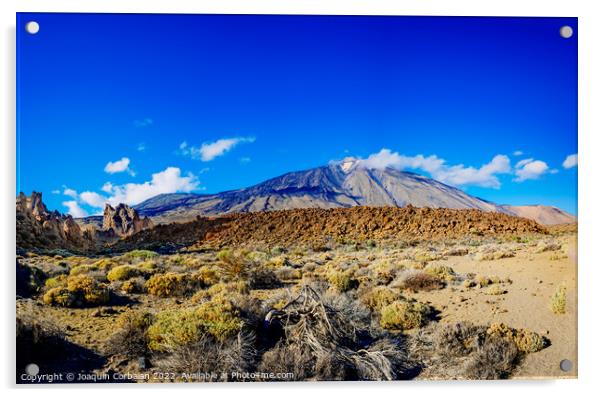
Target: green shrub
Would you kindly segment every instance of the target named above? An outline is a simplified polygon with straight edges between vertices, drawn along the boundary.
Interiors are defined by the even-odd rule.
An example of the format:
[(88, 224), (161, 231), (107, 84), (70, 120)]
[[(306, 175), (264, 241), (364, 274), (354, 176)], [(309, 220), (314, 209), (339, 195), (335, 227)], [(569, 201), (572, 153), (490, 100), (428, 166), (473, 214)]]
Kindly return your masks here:
[(105, 304), (109, 301), (110, 297), (108, 288), (104, 285), (99, 283), (94, 279), (88, 276), (82, 275), (68, 277), (66, 281), (66, 286), (54, 287), (47, 291), (42, 300), (47, 304), (68, 307), (76, 307), (89, 305), (93, 306)]
[(453, 269), (449, 266), (441, 265), (430, 264), (424, 268), (424, 272), (427, 274), (437, 278), (443, 281), (452, 281), (455, 277), (455, 273)]
[(566, 311), (566, 290), (567, 290), (566, 286), (560, 285), (562, 286), (558, 286), (554, 294), (551, 299), (550, 303), (550, 307), (553, 313), (558, 314), (564, 314)]
[(396, 331), (407, 330), (422, 326), (427, 322), (432, 310), (428, 305), (416, 301), (404, 300), (397, 300), (381, 309), (381, 315), (380, 324), (382, 328)]
[(45, 281), (45, 287), (49, 289), (58, 287), (65, 286), (67, 281), (67, 276), (63, 274), (55, 277), (49, 278)]
[(75, 306), (76, 298), (74, 294), (69, 291), (66, 287), (55, 287), (50, 289), (44, 294), (43, 299), (43, 303), (50, 305), (67, 307), (71, 307)]
[(137, 268), (131, 265), (122, 265), (113, 268), (109, 271), (107, 275), (107, 279), (112, 282), (113, 281), (123, 281), (137, 276), (141, 273)]
[(355, 288), (359, 285), (358, 281), (353, 277), (353, 272), (349, 270), (343, 272), (341, 271), (332, 271), (328, 276), (328, 280), (330, 284), (333, 288), (339, 292), (345, 292)]
[(378, 310), (380, 311), (383, 307), (388, 305), (401, 298), (400, 294), (394, 290), (388, 287), (384, 286), (375, 286), (377, 287), (370, 288), (364, 293), (360, 297), (360, 301), (365, 305), (372, 310)]
[(133, 250), (123, 255), (124, 258), (131, 261), (132, 260), (146, 260), (154, 258), (158, 256), (157, 252), (146, 250)]
[(67, 286), (68, 290), (75, 294), (84, 304), (99, 305), (107, 303), (110, 297), (108, 288), (105, 285), (101, 284), (91, 277), (80, 275), (79, 276), (69, 277), (67, 281)]
[(99, 269), (96, 265), (92, 264), (93, 265), (87, 265), (83, 264), (85, 265), (79, 265), (72, 268), (69, 273), (70, 276), (75, 276), (83, 274), (87, 274), (94, 271), (98, 271)]
[(237, 334), (242, 325), (238, 311), (227, 299), (219, 297), (206, 302), (195, 308), (165, 311), (158, 314), (155, 321), (148, 329), (149, 346), (152, 350), (163, 351), (194, 343), (208, 333), (219, 341), (223, 341), (232, 336)]
[(193, 292), (200, 287), (200, 281), (195, 277), (189, 274), (169, 273), (163, 274), (154, 274), (146, 283), (146, 287), (149, 294), (161, 297), (183, 296)]
[(144, 278), (140, 277), (136, 278), (134, 278), (124, 281), (122, 285), (121, 286), (121, 291), (127, 294), (138, 293), (143, 293), (145, 290), (145, 285)]

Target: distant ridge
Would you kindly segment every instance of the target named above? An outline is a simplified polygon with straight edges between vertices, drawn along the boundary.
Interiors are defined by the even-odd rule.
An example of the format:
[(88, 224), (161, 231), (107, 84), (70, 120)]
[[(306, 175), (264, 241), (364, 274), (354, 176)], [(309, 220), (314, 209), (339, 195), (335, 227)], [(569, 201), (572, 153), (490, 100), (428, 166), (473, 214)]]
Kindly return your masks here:
[(353, 158), (348, 158), (343, 161), (307, 170), (287, 173), (247, 188), (206, 195), (192, 194), (161, 194), (145, 201), (134, 207), (142, 216), (149, 216), (159, 223), (189, 220), (199, 215), (208, 216), (225, 214), (305, 208), (342, 208), (358, 206), (399, 207), (410, 205), (417, 207), (461, 209), (476, 209), (489, 212), (497, 212), (526, 217), (544, 224), (576, 222), (576, 217), (552, 207), (537, 206), (538, 210), (529, 210), (524, 207), (502, 206), (470, 195), (459, 189), (418, 174), (396, 170), (392, 168), (378, 169), (371, 169), (364, 167), (361, 161)]

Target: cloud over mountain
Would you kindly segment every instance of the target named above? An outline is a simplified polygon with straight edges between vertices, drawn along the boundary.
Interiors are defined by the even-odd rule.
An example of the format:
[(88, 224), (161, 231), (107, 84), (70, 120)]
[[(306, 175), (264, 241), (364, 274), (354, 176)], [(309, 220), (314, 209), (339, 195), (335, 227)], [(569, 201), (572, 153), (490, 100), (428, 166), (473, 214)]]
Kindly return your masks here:
[(475, 186), (495, 188), (499, 188), (501, 184), (497, 176), (499, 174), (509, 173), (511, 170), (509, 157), (502, 155), (495, 155), (490, 162), (485, 164), (478, 168), (461, 164), (455, 165), (447, 165), (445, 160), (433, 155), (426, 157), (422, 155), (410, 156), (405, 156), (384, 147), (380, 152), (371, 155), (367, 158), (359, 161), (365, 167), (375, 169), (384, 169), (390, 167), (399, 170), (405, 170), (409, 169), (422, 170), (438, 181), (456, 186)]

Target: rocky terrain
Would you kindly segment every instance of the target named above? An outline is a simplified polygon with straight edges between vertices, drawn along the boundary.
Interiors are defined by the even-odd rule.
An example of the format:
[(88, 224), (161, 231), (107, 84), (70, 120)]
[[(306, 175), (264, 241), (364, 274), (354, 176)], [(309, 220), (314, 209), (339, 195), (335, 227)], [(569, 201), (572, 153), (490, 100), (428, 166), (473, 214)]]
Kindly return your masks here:
[(102, 230), (109, 231), (113, 231), (116, 235), (121, 237), (130, 236), (143, 230), (153, 228), (153, 223), (148, 217), (140, 218), (136, 210), (122, 203), (115, 208), (108, 204), (105, 207), (103, 217)]
[(115, 242), (121, 238), (126, 237), (147, 229), (152, 228), (153, 224), (149, 218), (140, 218), (136, 210), (124, 204), (119, 204), (115, 209), (107, 204), (102, 218), (87, 222), (77, 221), (71, 216), (62, 214), (57, 211), (49, 211), (42, 200), (42, 193), (32, 192), (30, 197), (21, 192), (16, 200), (16, 233), (17, 237), (16, 246), (21, 249), (61, 249), (76, 252), (94, 252)]
[(29, 197), (22, 193), (16, 198), (16, 241), (17, 247), (26, 249), (37, 248), (59, 248), (80, 250), (94, 247), (94, 231), (89, 229), (80, 227), (70, 215), (64, 215), (56, 211), (49, 211), (42, 200), (42, 193), (33, 192)]
[(539, 206), (516, 206), (499, 205), (470, 195), (459, 189), (420, 175), (391, 168), (382, 169), (371, 169), (364, 167), (360, 161), (350, 158), (343, 161), (308, 170), (288, 173), (247, 188), (209, 195), (187, 194), (165, 194), (159, 195), (135, 206), (140, 214), (151, 217), (158, 223), (166, 223), (191, 220), (198, 215), (204, 216), (243, 212), (255, 212), (304, 208), (344, 208), (359, 206), (403, 207), (409, 205), (417, 207), (463, 209), (475, 209), (483, 211), (504, 213), (533, 219), (543, 224), (552, 224), (576, 222), (576, 218), (569, 214), (553, 207)]

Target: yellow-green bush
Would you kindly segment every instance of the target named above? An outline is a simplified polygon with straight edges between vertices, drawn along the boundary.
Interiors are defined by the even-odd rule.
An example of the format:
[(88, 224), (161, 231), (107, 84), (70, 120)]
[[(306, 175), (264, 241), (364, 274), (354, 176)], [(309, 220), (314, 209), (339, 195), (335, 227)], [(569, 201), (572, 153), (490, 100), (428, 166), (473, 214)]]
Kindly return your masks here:
[(91, 277), (80, 275), (79, 276), (69, 277), (67, 281), (67, 286), (68, 290), (74, 293), (82, 300), (84, 304), (98, 305), (107, 303), (110, 297), (108, 288), (105, 285), (101, 284)]
[(103, 270), (109, 270), (113, 268), (114, 267), (119, 265), (119, 262), (111, 258), (103, 258), (93, 263), (92, 266), (94, 266), (98, 269)]
[(62, 286), (65, 286), (67, 281), (67, 276), (63, 274), (55, 277), (49, 278), (45, 281), (45, 287), (49, 289)]
[(564, 314), (566, 311), (566, 286), (560, 285), (562, 286), (558, 286), (554, 294), (551, 299), (550, 303), (550, 307), (553, 313), (558, 314)]
[(123, 282), (121, 286), (121, 291), (127, 294), (137, 293), (141, 293), (144, 292), (144, 279), (142, 278), (133, 278)]
[(401, 331), (419, 327), (425, 324), (432, 312), (429, 306), (420, 302), (402, 299), (403, 300), (397, 300), (386, 306), (381, 309), (381, 316), (380, 323), (381, 327), (385, 329)]
[(485, 292), (486, 295), (501, 295), (506, 293), (507, 292), (505, 289), (501, 288), (499, 284), (495, 284), (487, 289)]
[(388, 305), (401, 298), (400, 294), (391, 288), (384, 286), (375, 286), (377, 287), (370, 288), (360, 296), (360, 301), (365, 305), (372, 310), (381, 310), (383, 307)]
[(43, 299), (44, 303), (50, 305), (60, 306), (67, 307), (71, 307), (75, 305), (76, 299), (75, 295), (69, 291), (66, 287), (59, 286), (50, 289), (44, 294)]
[(70, 271), (69, 275), (71, 276), (75, 276), (88, 273), (99, 270), (99, 268), (95, 265), (94, 264), (90, 265), (82, 264), (84, 265), (79, 265), (72, 268)]
[(455, 273), (453, 269), (449, 266), (441, 265), (430, 264), (424, 268), (424, 272), (429, 275), (433, 276), (441, 280), (445, 281), (449, 281), (455, 279)]
[(220, 281), (218, 272), (214, 267), (205, 266), (200, 268), (196, 274), (195, 274), (204, 287), (208, 287), (216, 284)]
[(105, 285), (101, 284), (91, 277), (83, 275), (70, 276), (66, 281), (66, 286), (61, 286), (52, 288), (43, 296), (43, 300), (46, 304), (62, 306), (68, 307), (90, 305), (99, 305), (107, 303), (110, 298), (109, 290)]
[(158, 314), (155, 320), (148, 330), (149, 347), (153, 350), (162, 351), (179, 346), (193, 343), (205, 334), (210, 334), (219, 341), (223, 341), (232, 336), (237, 334), (242, 325), (238, 310), (234, 307), (230, 301), (222, 297), (218, 297), (206, 302), (195, 308), (165, 311)]
[(339, 292), (345, 292), (358, 287), (358, 281), (353, 277), (353, 272), (348, 270), (349, 271), (338, 271), (334, 270), (336, 271), (331, 271), (327, 278), (331, 286), (332, 287)]
[(192, 292), (200, 286), (200, 283), (198, 279), (189, 274), (169, 273), (163, 274), (154, 274), (146, 283), (146, 287), (149, 294), (161, 297), (181, 296)]
[(196, 303), (203, 302), (217, 296), (221, 296), (225, 297), (230, 296), (234, 294), (247, 295), (249, 292), (249, 283), (245, 281), (235, 281), (237, 282), (219, 283), (213, 285), (207, 289), (202, 289), (198, 291), (191, 297), (191, 301)]
[(157, 252), (146, 250), (133, 250), (123, 255), (124, 258), (131, 261), (132, 260), (146, 260), (154, 258), (158, 256)]
[(414, 256), (414, 260), (421, 262), (427, 262), (432, 261), (439, 260), (443, 258), (442, 255), (436, 252), (432, 251), (428, 251), (424, 250), (425, 251), (420, 251), (416, 252)]
[(512, 340), (516, 345), (519, 351), (526, 353), (531, 353), (536, 352), (544, 348), (546, 344), (545, 339), (537, 333), (524, 329), (513, 329), (502, 323), (492, 323), (487, 331), (487, 335), (494, 335)]
[(109, 271), (107, 275), (107, 279), (112, 282), (113, 281), (123, 281), (137, 276), (141, 273), (137, 268), (131, 265), (122, 265), (113, 268)]

